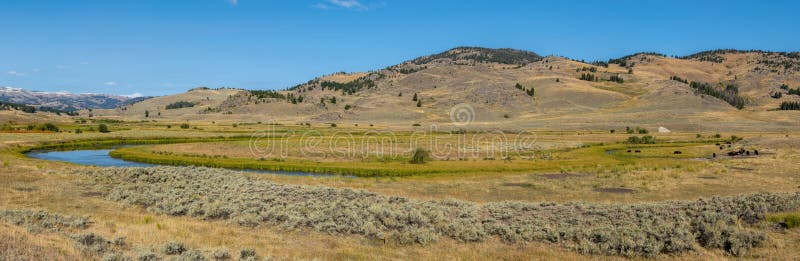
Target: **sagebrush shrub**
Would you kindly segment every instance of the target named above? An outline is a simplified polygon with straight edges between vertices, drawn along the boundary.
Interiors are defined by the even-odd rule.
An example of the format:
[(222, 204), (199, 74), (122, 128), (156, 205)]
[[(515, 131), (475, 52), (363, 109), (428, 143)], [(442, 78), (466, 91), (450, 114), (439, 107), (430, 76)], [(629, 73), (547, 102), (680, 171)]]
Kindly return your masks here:
[(176, 242), (172, 241), (165, 244), (162, 248), (162, 252), (167, 255), (179, 255), (185, 252), (187, 250), (186, 249), (183, 244)]
[[(455, 200), (439, 200), (423, 201), (399, 197), (390, 197), (359, 190), (279, 184), (246, 176), (234, 171), (193, 167), (155, 167), (151, 168), (103, 168), (81, 173), (92, 178), (98, 191), (105, 190), (110, 200), (143, 207), (153, 212), (178, 216), (190, 216), (207, 219), (225, 219), (244, 226), (270, 225), (289, 230), (309, 229), (330, 234), (358, 234), (380, 241), (401, 244), (430, 244), (442, 236), (465, 242), (480, 242), (494, 236), (508, 242), (541, 242), (552, 243), (582, 253), (626, 256), (631, 257), (681, 253), (696, 250), (696, 246), (723, 250), (732, 255), (742, 255), (765, 240), (765, 235), (740, 226), (765, 221), (765, 213), (794, 211), (800, 207), (800, 193), (767, 193), (686, 201), (631, 204), (494, 202), (481, 205)], [(231, 258), (227, 252), (214, 251), (214, 258)]]

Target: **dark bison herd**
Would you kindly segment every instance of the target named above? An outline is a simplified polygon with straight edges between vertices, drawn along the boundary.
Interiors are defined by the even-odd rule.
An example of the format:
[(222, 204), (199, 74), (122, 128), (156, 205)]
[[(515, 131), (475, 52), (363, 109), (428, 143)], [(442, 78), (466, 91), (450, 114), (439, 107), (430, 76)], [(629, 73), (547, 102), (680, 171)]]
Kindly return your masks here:
[[(753, 149), (755, 150), (747, 150), (743, 148), (738, 149), (740, 150), (735, 150), (727, 152), (727, 156), (733, 157), (738, 156), (758, 156), (760, 151)], [(724, 144), (717, 143), (716, 146), (719, 146), (720, 150), (724, 150), (726, 147), (731, 149), (732, 145), (731, 141)], [(632, 152), (637, 153), (641, 153), (641, 150), (634, 150), (628, 149), (627, 152), (630, 153)], [(683, 152), (679, 150), (675, 150), (677, 151), (673, 151), (673, 154), (678, 155), (683, 154)], [(712, 153), (712, 158), (716, 158), (718, 153)]]

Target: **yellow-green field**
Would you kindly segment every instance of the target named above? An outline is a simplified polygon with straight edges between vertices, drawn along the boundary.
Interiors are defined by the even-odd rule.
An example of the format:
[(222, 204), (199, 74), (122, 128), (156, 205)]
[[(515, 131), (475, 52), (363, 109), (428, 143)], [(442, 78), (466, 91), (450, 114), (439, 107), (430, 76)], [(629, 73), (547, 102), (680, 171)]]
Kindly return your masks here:
[[(466, 260), (501, 259), (616, 259), (617, 255), (588, 255), (542, 242), (507, 242), (493, 236), (475, 243), (444, 237), (430, 244), (398, 244), (356, 234), (331, 234), (308, 229), (287, 230), (267, 225), (253, 227), (241, 226), (229, 221), (163, 214), (143, 206), (126, 204), (111, 199), (94, 177), (74, 174), (98, 168), (28, 158), (21, 153), (33, 149), (83, 148), (107, 145), (139, 144), (114, 150), (112, 155), (123, 159), (162, 164), (326, 173), (334, 175), (296, 176), (249, 173), (241, 174), (252, 180), (287, 184), (364, 190), (388, 197), (403, 197), (421, 201), (451, 199), (482, 205), (500, 201), (625, 203), (660, 202), (768, 192), (795, 192), (799, 190), (800, 133), (720, 133), (674, 133), (626, 134), (603, 131), (533, 131), (522, 134), (468, 132), (460, 134), (438, 133), (389, 132), (379, 127), (292, 126), (257, 124), (224, 125), (209, 123), (192, 123), (190, 128), (182, 129), (179, 123), (111, 122), (109, 134), (89, 130), (90, 124), (60, 125), (61, 133), (9, 132), (0, 134), (0, 177), (4, 184), (0, 189), (0, 210), (40, 210), (60, 215), (87, 216), (93, 221), (86, 229), (67, 228), (57, 231), (31, 231), (0, 221), (0, 238), (19, 241), (12, 250), (20, 253), (43, 252), (42, 257), (55, 256), (101, 259), (103, 255), (74, 246), (71, 242), (77, 233), (93, 232), (108, 239), (126, 237), (126, 246), (113, 246), (114, 251), (136, 258), (146, 248), (156, 252), (168, 241), (177, 241), (208, 256), (226, 247), (234, 258), (239, 257), (239, 249), (252, 248), (262, 257), (297, 259), (454, 259)], [(764, 232), (768, 239), (743, 256), (772, 259), (800, 259), (800, 249), (791, 246), (800, 239), (798, 229), (778, 229), (767, 220), (746, 229)], [(719, 249), (699, 248), (695, 251), (659, 257), (674, 259), (721, 259), (731, 257), (730, 253)], [(432, 157), (423, 164), (410, 164), (412, 150), (422, 147), (432, 152)], [(655, 135), (657, 144), (626, 144), (629, 136)], [(727, 157), (726, 153), (741, 148), (760, 151), (759, 156)], [(440, 146), (453, 145), (450, 150), (429, 146), (432, 139)], [(726, 147), (732, 135), (745, 138)], [(76, 129), (84, 129), (80, 134), (68, 132)]]

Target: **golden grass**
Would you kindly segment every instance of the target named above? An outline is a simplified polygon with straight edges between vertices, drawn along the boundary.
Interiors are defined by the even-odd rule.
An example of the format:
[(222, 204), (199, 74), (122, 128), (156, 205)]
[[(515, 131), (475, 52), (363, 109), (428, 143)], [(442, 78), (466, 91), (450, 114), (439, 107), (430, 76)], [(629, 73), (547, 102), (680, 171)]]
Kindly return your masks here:
[[(358, 178), (332, 177), (300, 177), (254, 174), (249, 175), (284, 183), (363, 189), (383, 194), (425, 199), (457, 198), (477, 202), (509, 200), (536, 201), (568, 201), (633, 202), (684, 199), (765, 191), (783, 192), (796, 191), (800, 182), (794, 173), (800, 153), (787, 136), (774, 134), (743, 134), (747, 146), (768, 148), (770, 153), (758, 158), (703, 160), (695, 159), (718, 149), (714, 146), (701, 143), (686, 143), (650, 146), (640, 154), (631, 155), (611, 150), (626, 149), (626, 145), (613, 144), (577, 149), (569, 149), (577, 144), (613, 141), (625, 136), (598, 132), (537, 132), (543, 142), (558, 144), (551, 148), (557, 159), (550, 163), (534, 160), (539, 167), (510, 172), (492, 170), (402, 177)], [(546, 244), (509, 244), (493, 240), (481, 243), (468, 244), (446, 240), (427, 246), (401, 246), (385, 245), (357, 236), (336, 236), (306, 231), (286, 231), (265, 227), (251, 229), (220, 222), (150, 214), (143, 209), (126, 207), (97, 197), (78, 179), (65, 173), (74, 168), (87, 168), (68, 164), (29, 159), (19, 155), (17, 146), (32, 146), (46, 142), (74, 140), (78, 136), (82, 138), (109, 138), (105, 134), (86, 133), (81, 135), (60, 133), (56, 134), (12, 134), (0, 136), (0, 179), (5, 183), (0, 188), (0, 209), (40, 209), (66, 215), (89, 215), (95, 222), (88, 230), (110, 238), (125, 236), (130, 244), (142, 247), (155, 247), (172, 240), (182, 242), (190, 248), (199, 249), (207, 254), (219, 247), (227, 247), (233, 252), (245, 247), (254, 247), (260, 256), (268, 255), (293, 259), (373, 260), (378, 259), (455, 260), (618, 259), (613, 257), (584, 256), (562, 250)], [(796, 229), (785, 233), (769, 232), (770, 240), (766, 246), (754, 250), (753, 257), (772, 259), (798, 259), (800, 249), (791, 246), (800, 240)], [(172, 137), (215, 137), (221, 135), (239, 135), (238, 130), (223, 128), (213, 131), (164, 131), (156, 126), (133, 126), (130, 131), (111, 133), (123, 138)], [(79, 254), (67, 239), (53, 235), (30, 235), (16, 227), (0, 226), (0, 234), (17, 233), (17, 239), (31, 244), (32, 249), (44, 242), (51, 242), (60, 257), (67, 259)], [(726, 259), (722, 253), (705, 251), (662, 259)], [(621, 187), (635, 189), (635, 193), (621, 194), (597, 192), (594, 188), (616, 188)], [(692, 140), (694, 134), (672, 134), (659, 137), (676, 140)], [(503, 164), (501, 160), (491, 161), (475, 160), (469, 164)], [(563, 173), (585, 175), (563, 177), (546, 175)], [(685, 153), (678, 156), (670, 154), (678, 147)], [(525, 161), (517, 159), (511, 163), (522, 165)]]

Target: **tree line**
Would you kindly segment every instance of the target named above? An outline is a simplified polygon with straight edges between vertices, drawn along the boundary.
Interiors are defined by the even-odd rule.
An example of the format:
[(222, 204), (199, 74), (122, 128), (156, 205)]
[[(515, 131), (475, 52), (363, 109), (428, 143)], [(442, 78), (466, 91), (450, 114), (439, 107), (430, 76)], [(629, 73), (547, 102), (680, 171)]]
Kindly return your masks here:
[(795, 101), (793, 102), (782, 102), (779, 108), (779, 110), (800, 110), (800, 102)]
[(703, 82), (695, 82), (693, 81), (689, 84), (692, 89), (695, 89), (695, 93), (708, 95), (722, 100), (735, 107), (742, 110), (747, 103), (747, 99), (739, 95), (739, 90), (737, 86), (730, 84), (726, 86), (724, 90), (720, 90), (712, 86), (711, 84)]

